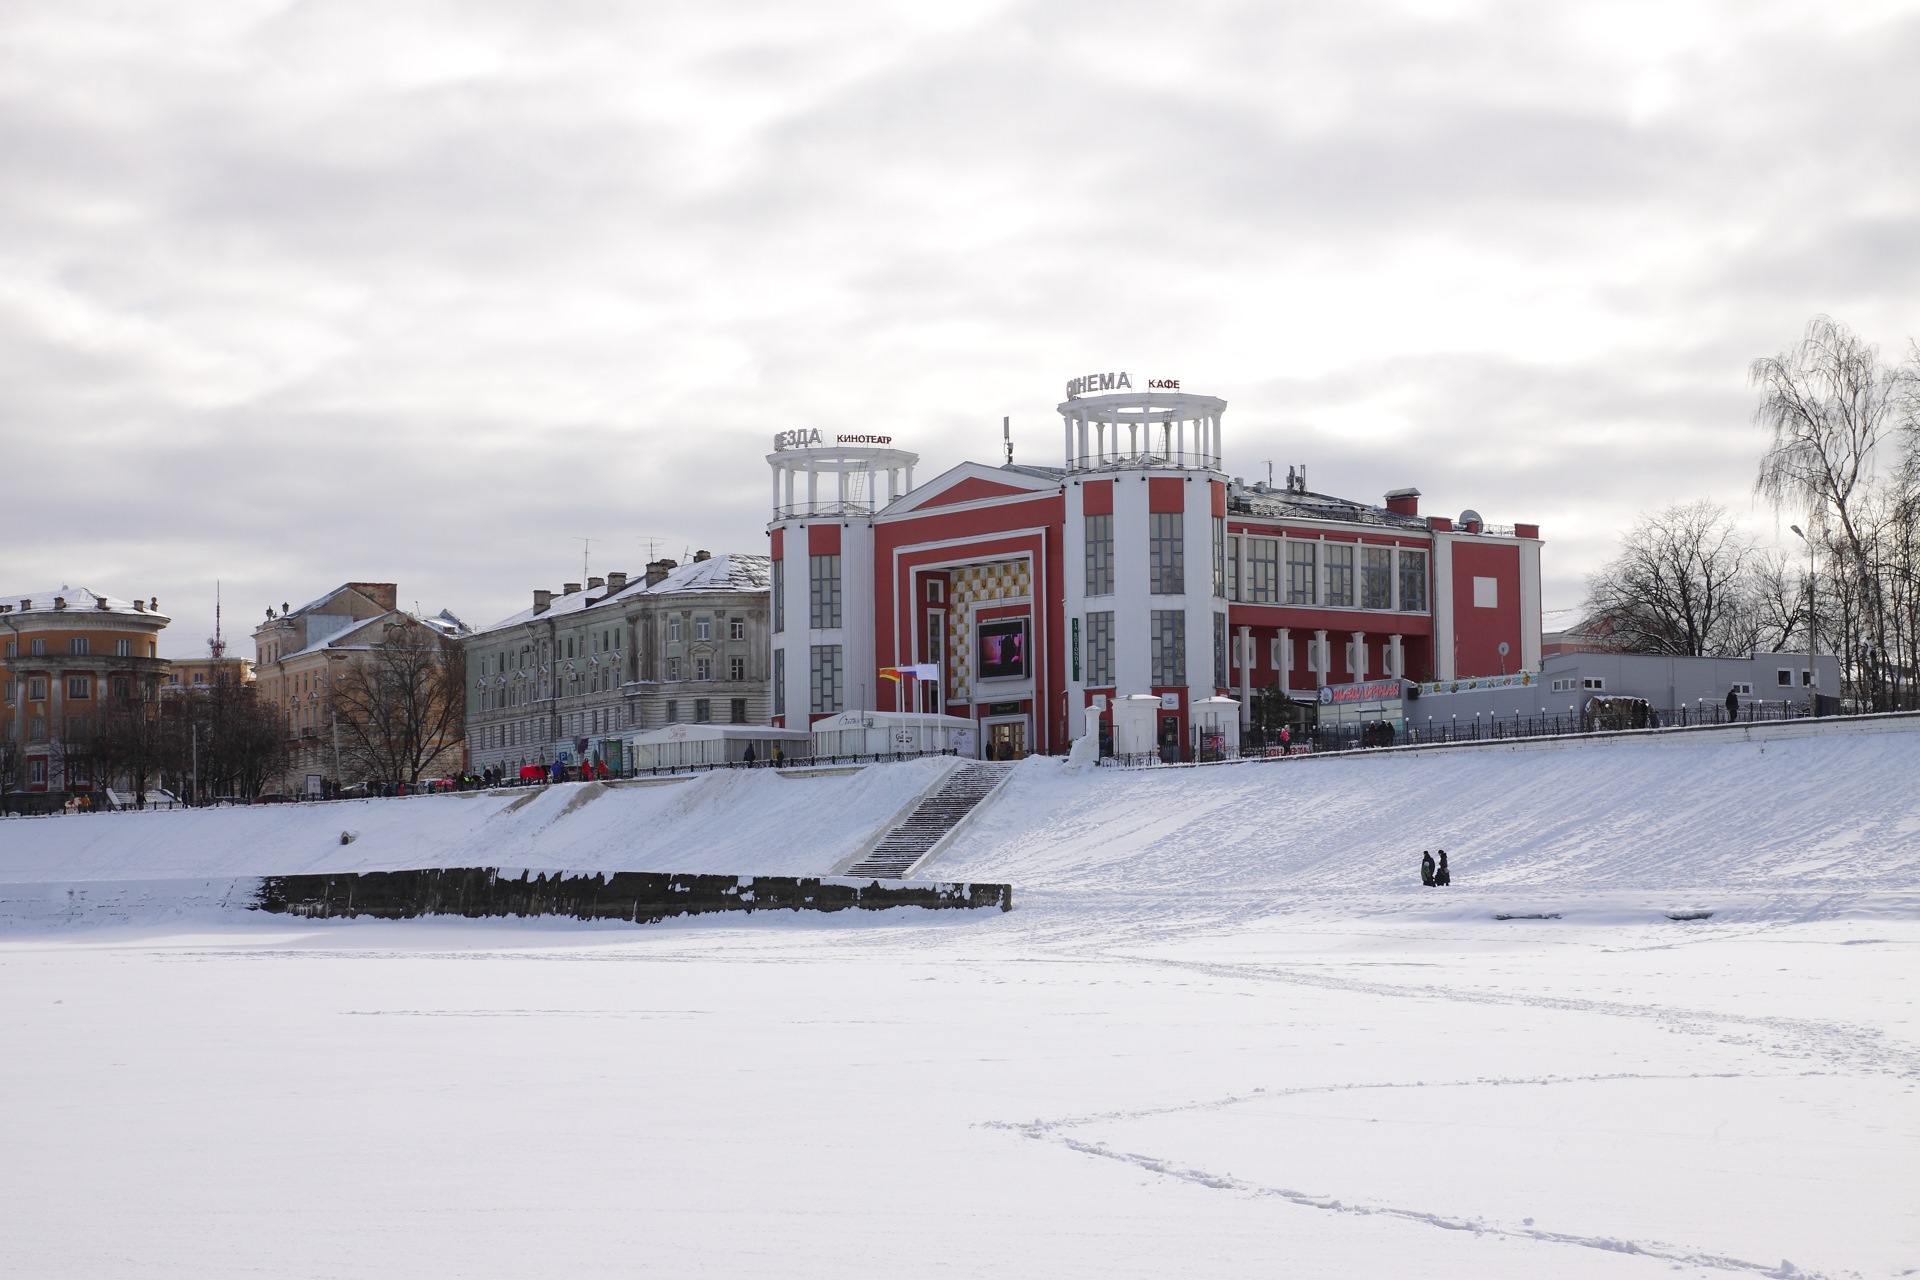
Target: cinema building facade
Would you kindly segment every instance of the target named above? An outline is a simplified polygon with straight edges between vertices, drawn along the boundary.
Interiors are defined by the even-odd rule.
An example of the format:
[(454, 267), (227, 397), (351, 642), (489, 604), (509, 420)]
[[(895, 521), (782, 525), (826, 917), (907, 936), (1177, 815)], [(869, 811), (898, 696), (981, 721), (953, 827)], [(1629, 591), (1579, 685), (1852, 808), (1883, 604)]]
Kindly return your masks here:
[[(1084, 707), (1155, 698), (1160, 745), (1189, 756), (1200, 719), (1235, 701), (1244, 724), (1253, 691), (1276, 683), (1296, 698), (1315, 699), (1324, 688), (1538, 671), (1540, 663), (1540, 536), (1535, 525), (1495, 529), (1470, 510), (1458, 520), (1420, 515), (1418, 489), (1395, 489), (1378, 505), (1312, 492), (1298, 470), (1281, 486), (1231, 478), (1223, 465), (1223, 400), (1119, 374), (1073, 380), (1061, 404), (1063, 466), (965, 463), (916, 486), (916, 456), (882, 437), (790, 431), (775, 437), (771, 539), (774, 722), (796, 728), (853, 710), (939, 712), (976, 721), (984, 753), (1063, 752), (1084, 727)], [(882, 669), (937, 665), (939, 681), (888, 680)]]

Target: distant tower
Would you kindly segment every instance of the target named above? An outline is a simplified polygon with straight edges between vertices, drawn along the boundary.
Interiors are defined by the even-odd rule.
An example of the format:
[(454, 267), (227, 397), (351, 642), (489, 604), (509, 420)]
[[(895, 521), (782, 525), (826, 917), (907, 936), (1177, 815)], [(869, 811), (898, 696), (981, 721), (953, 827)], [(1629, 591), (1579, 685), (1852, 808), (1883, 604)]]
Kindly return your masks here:
[(223, 638), (220, 584), (216, 579), (216, 622), (214, 634), (208, 641), (211, 658), (217, 659), (223, 658), (226, 646)]
[(888, 436), (841, 436), (831, 439), (817, 428), (777, 432), (774, 451), (766, 456), (772, 472), (772, 517), (769, 524), (772, 583), (773, 722), (793, 728), (807, 728), (814, 719), (842, 711), (872, 708), (876, 703), (874, 516), (913, 487), (914, 452), (887, 447)]

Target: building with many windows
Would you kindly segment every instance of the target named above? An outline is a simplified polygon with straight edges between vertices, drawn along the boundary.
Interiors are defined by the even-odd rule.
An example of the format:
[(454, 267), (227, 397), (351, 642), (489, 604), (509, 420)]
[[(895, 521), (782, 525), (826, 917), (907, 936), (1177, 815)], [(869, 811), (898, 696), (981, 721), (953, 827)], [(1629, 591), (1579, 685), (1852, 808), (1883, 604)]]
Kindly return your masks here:
[[(446, 610), (429, 618), (398, 609), (396, 583), (347, 582), (297, 609), (283, 604), (279, 612), (269, 607), (264, 621), (253, 631), (256, 653), (253, 665), (255, 696), (284, 718), (290, 741), (289, 765), (278, 784), (282, 790), (309, 791), (325, 778), (342, 787), (367, 780), (342, 748), (328, 690), (345, 663), (366, 661), (396, 626), (421, 625), (440, 644), (453, 645), (471, 632), (466, 624)], [(436, 750), (426, 776), (438, 778), (463, 771), (463, 736), (457, 726)]]
[(525, 767), (601, 762), (621, 768), (627, 741), (638, 733), (676, 723), (764, 725), (769, 721), (768, 562), (764, 556), (700, 552), (684, 567), (671, 560), (655, 561), (641, 579), (618, 573), (565, 584), (560, 593), (536, 589), (529, 609), (484, 629), (467, 640), (467, 738), (472, 770), (497, 768), (512, 776)]
[(97, 728), (104, 707), (113, 699), (135, 697), (139, 683), (163, 681), (169, 664), (157, 655), (157, 635), (171, 620), (157, 610), (157, 600), (123, 602), (86, 588), (64, 587), (0, 597), (0, 643), (4, 643), (4, 750), (0, 752), (0, 788), (7, 790), (88, 792), (104, 786), (111, 780), (94, 777), (85, 748)]
[[(1300, 469), (1283, 486), (1245, 484), (1227, 473), (1223, 458), (1224, 401), (1159, 382), (1140, 392), (1124, 373), (1076, 380), (1057, 409), (1063, 424), (1062, 466), (964, 463), (916, 487), (915, 456), (882, 437), (784, 431), (775, 437), (771, 523), (775, 723), (799, 726), (853, 709), (941, 711), (977, 721), (985, 753), (1061, 752), (1082, 730), (1081, 709), (1136, 695), (1158, 699), (1157, 738), (1176, 754), (1188, 750), (1194, 704), (1228, 695), (1245, 715), (1253, 690), (1275, 684), (1298, 697), (1332, 685), (1383, 679), (1441, 679), (1540, 668), (1540, 540), (1537, 526), (1494, 527), (1469, 510), (1457, 520), (1420, 515), (1418, 490), (1395, 489), (1378, 505), (1311, 492)], [(883, 680), (881, 669), (937, 665), (937, 682)]]

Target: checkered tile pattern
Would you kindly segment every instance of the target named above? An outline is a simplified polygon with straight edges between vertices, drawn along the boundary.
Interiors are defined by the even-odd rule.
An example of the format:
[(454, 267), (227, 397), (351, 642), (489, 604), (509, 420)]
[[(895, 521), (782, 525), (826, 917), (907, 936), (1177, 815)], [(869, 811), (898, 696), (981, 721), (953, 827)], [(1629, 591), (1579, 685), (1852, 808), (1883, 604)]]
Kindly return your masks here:
[(1031, 561), (1022, 558), (958, 568), (952, 571), (948, 613), (947, 658), (946, 674), (949, 700), (965, 700), (970, 698), (974, 632), (972, 614), (976, 605), (1006, 603), (1029, 599), (1032, 591)]

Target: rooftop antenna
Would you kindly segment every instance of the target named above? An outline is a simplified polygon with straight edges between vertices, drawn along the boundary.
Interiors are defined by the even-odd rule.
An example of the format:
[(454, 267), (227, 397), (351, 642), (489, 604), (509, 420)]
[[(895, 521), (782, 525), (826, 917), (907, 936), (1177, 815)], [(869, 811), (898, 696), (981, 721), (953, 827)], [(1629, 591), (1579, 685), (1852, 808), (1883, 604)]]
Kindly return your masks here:
[(583, 583), (589, 576), (589, 560), (591, 543), (599, 539), (581, 536), (574, 536), (573, 540), (581, 541), (583, 545)]
[(645, 543), (647, 547), (647, 559), (650, 564), (657, 559), (658, 546), (666, 539), (662, 536), (648, 535), (636, 536), (636, 543)]
[(211, 657), (216, 660), (221, 659), (224, 655), (225, 645), (222, 633), (221, 590), (219, 580), (216, 580), (216, 621), (214, 634), (208, 642)]
[(1010, 416), (1003, 416), (1003, 439), (1005, 451), (1005, 461), (1007, 465), (1011, 465), (1013, 461), (1013, 448), (1010, 435)]
[(1274, 476), (1274, 461), (1268, 460), (1265, 464), (1267, 468), (1267, 486), (1270, 490), (1273, 484)]

